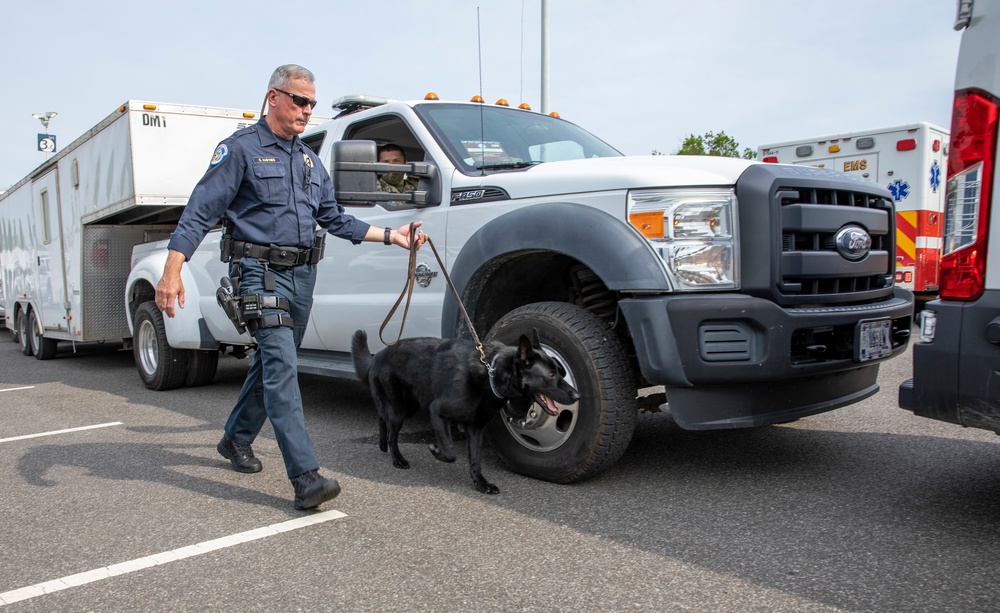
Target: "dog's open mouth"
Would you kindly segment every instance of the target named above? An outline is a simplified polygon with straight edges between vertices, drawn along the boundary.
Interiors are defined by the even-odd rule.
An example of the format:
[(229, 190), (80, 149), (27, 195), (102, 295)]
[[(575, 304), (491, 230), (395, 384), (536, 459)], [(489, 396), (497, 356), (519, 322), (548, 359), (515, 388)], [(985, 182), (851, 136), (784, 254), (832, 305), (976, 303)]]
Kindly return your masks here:
[(550, 398), (542, 394), (536, 394), (535, 400), (545, 411), (551, 415), (556, 416), (560, 414), (554, 403)]

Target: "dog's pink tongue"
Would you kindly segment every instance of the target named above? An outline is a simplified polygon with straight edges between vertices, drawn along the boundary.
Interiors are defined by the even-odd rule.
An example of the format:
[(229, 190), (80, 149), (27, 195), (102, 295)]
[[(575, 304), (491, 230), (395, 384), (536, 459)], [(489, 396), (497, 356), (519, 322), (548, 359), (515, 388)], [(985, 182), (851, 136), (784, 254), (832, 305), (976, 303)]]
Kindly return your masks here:
[(553, 401), (548, 397), (542, 394), (538, 394), (537, 398), (539, 402), (547, 412), (551, 415), (555, 416), (559, 414), (559, 413)]

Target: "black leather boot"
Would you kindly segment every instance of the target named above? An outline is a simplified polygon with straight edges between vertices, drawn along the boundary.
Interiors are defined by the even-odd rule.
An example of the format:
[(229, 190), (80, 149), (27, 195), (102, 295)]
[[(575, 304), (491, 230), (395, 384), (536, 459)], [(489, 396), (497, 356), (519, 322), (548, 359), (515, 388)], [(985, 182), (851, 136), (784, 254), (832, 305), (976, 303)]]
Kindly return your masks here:
[(318, 470), (312, 470), (291, 479), (295, 494), (294, 507), (301, 510), (314, 508), (322, 503), (333, 499), (341, 492), (340, 484), (334, 479), (328, 479), (319, 475)]
[(250, 444), (242, 444), (233, 442), (225, 434), (217, 445), (218, 452), (225, 458), (229, 460), (236, 471), (246, 473), (255, 473), (262, 471), (262, 463), (255, 457)]

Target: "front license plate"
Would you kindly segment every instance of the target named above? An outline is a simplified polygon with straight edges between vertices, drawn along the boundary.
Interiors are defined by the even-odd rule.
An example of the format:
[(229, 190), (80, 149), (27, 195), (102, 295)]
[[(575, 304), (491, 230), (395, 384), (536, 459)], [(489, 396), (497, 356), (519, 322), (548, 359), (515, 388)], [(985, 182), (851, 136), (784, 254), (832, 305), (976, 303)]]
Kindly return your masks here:
[(890, 356), (892, 351), (892, 345), (890, 336), (891, 330), (891, 320), (887, 319), (862, 321), (856, 326), (855, 342), (855, 361), (863, 362)]

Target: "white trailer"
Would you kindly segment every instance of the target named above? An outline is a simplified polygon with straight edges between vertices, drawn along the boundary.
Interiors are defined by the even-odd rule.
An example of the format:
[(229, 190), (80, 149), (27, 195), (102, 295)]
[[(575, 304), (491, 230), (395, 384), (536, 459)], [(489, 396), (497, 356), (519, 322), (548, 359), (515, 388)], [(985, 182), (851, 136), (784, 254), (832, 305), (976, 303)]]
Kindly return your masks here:
[(947, 167), (949, 131), (926, 122), (921, 122), (892, 128), (855, 132), (763, 145), (758, 148), (758, 159), (765, 162), (795, 164), (827, 168), (868, 179), (887, 187), (893, 195), (896, 211), (896, 284), (917, 293), (924, 300), (932, 298), (939, 288), (939, 267), (945, 193), (944, 177)]
[(47, 360), (55, 355), (58, 341), (82, 342), (129, 339), (128, 313), (121, 307), (134, 245), (166, 237), (174, 226), (193, 188), (205, 171), (216, 144), (240, 128), (258, 121), (257, 112), (199, 106), (128, 101), (75, 141), (0, 196), (0, 273), (2, 277), (4, 326), (12, 330), (24, 354)]

